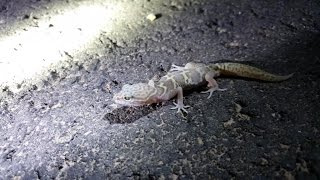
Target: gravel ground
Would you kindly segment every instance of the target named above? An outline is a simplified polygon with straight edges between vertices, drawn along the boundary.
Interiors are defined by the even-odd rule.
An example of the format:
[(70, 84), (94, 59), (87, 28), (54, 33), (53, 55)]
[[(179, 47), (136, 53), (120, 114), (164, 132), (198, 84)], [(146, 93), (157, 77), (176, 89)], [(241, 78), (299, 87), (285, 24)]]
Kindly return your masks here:
[[(1, 81), (0, 104), (0, 179), (187, 179), (320, 179), (320, 82), (320, 2), (316, 0), (278, 1), (264, 1), (168, 0), (90, 0), (1, 0), (0, 5), (0, 52), (9, 54), (0, 56)], [(248, 64), (279, 74), (295, 73), (291, 80), (279, 83), (268, 83), (238, 78), (217, 78), (220, 86), (229, 90), (214, 93), (211, 99), (197, 91), (187, 93), (184, 102), (192, 107), (184, 118), (171, 109), (173, 100), (156, 105), (133, 108), (113, 106), (112, 97), (125, 84), (144, 82), (156, 75), (164, 75), (172, 64), (183, 65), (190, 61), (212, 63), (221, 59)], [(73, 16), (70, 25), (78, 18), (77, 33), (68, 33), (58, 20), (69, 19), (65, 15), (80, 8), (86, 14)], [(66, 40), (74, 34), (81, 33), (71, 40), (54, 42), (54, 38), (39, 44), (35, 39), (43, 32), (51, 33), (57, 29), (56, 39)], [(15, 36), (27, 37), (29, 42), (18, 41), (10, 47), (6, 42), (13, 42)], [(89, 10), (92, 5), (103, 10), (99, 16), (93, 16), (98, 10)], [(90, 33), (95, 31), (97, 35), (85, 42)], [(146, 17), (153, 13), (156, 19), (152, 21)], [(86, 26), (103, 28), (92, 31)]]

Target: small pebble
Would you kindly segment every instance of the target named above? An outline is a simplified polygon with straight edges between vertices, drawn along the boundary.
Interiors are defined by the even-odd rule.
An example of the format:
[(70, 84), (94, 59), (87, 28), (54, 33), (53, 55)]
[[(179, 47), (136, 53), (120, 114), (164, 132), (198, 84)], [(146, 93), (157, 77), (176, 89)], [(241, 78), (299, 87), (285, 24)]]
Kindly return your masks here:
[(151, 21), (153, 21), (157, 19), (157, 16), (154, 14), (149, 14), (146, 18)]

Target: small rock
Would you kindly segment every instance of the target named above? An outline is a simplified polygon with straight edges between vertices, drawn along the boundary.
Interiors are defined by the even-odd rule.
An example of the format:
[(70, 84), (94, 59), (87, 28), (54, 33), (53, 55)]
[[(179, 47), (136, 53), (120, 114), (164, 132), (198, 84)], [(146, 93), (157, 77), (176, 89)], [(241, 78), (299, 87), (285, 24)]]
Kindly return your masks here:
[(197, 140), (199, 145), (203, 145), (204, 144), (202, 138), (198, 137)]
[(153, 21), (159, 18), (160, 16), (161, 18), (161, 14), (156, 14), (150, 13), (152, 14), (149, 14), (146, 18), (151, 21)]
[(237, 42), (233, 41), (234, 42), (229, 43), (229, 47), (239, 47), (241, 45)]

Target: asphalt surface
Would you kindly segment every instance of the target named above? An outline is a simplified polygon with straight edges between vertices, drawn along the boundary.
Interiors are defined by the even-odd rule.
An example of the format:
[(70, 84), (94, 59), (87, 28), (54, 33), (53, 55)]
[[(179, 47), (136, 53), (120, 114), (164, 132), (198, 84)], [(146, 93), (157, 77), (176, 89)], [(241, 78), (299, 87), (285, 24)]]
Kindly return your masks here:
[[(125, 0), (117, 1), (79, 1), (9, 0), (0, 2), (0, 25), (1, 37), (14, 36), (16, 31), (41, 28), (37, 23), (81, 6), (96, 3), (106, 10), (112, 6), (121, 7), (110, 21), (112, 29), (99, 31), (98, 36), (93, 42), (75, 53), (65, 50), (58, 63), (54, 63), (31, 78), (8, 85), (9, 80), (1, 84), (0, 107), (0, 179), (218, 179), (320, 179), (320, 44), (320, 2), (316, 0), (304, 1), (204, 1), (156, 1), (152, 0), (134, 1)], [(189, 113), (184, 117), (169, 108), (173, 107), (172, 101), (156, 105), (133, 108), (113, 106), (112, 97), (123, 85), (147, 81), (156, 75), (164, 75), (172, 64), (183, 65), (190, 61), (210, 63), (225, 60), (253, 65), (274, 73), (283, 74), (296, 73), (290, 80), (279, 83), (268, 83), (238, 78), (220, 77), (218, 82), (222, 88), (228, 88), (227, 91), (214, 93), (211, 99), (207, 99), (207, 95), (199, 93), (204, 87), (198, 91), (188, 92), (185, 97), (185, 104), (190, 105)], [(146, 17), (150, 14), (156, 14), (156, 19), (152, 21)], [(48, 27), (54, 28), (55, 24), (47, 23)]]

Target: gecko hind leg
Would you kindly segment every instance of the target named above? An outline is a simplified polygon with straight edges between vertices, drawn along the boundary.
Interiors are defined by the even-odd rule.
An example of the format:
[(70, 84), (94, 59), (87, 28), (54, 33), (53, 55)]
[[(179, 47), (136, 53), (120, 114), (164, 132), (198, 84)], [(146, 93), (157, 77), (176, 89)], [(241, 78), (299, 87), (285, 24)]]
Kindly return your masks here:
[(178, 71), (182, 71), (186, 68), (182, 66), (178, 66), (174, 64), (172, 64), (171, 69), (170, 68), (169, 72)]
[(213, 78), (215, 74), (216, 73), (210, 72), (206, 74), (205, 77), (205, 78), (208, 83), (208, 87), (210, 88), (206, 91), (202, 91), (201, 93), (209, 93), (209, 96), (206, 98), (209, 99), (211, 97), (213, 92), (216, 91), (224, 91), (228, 89), (224, 88), (219, 88), (219, 86), (215, 79)]

